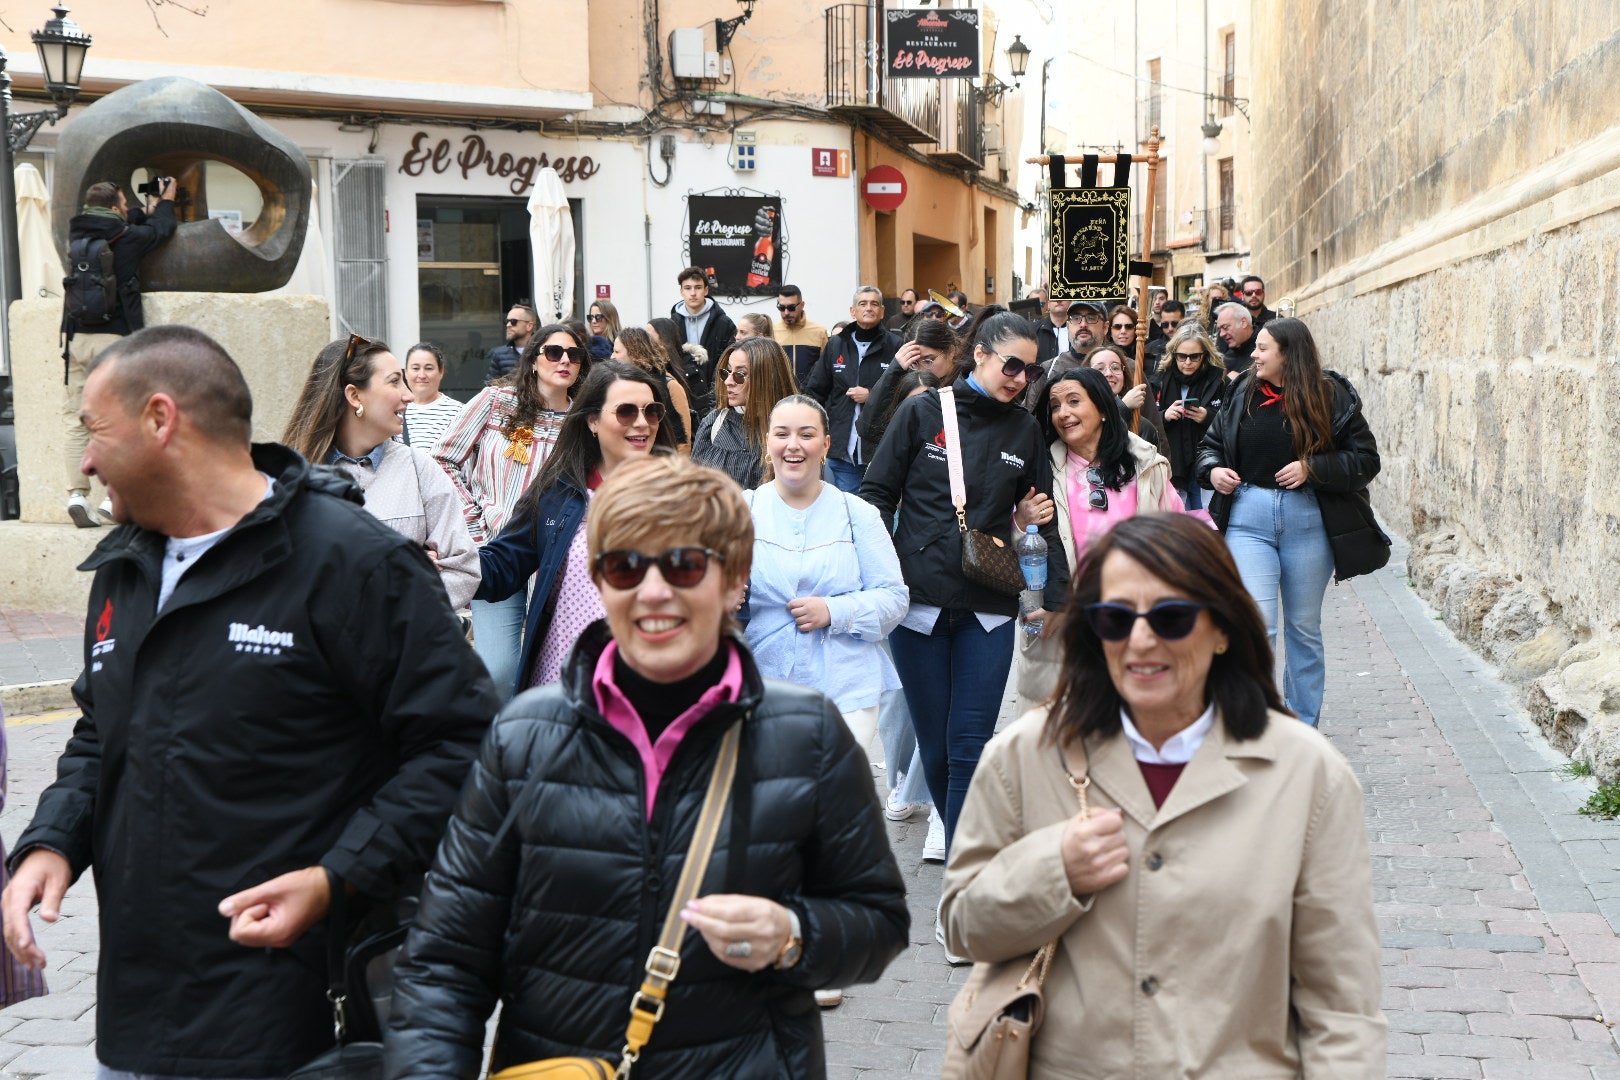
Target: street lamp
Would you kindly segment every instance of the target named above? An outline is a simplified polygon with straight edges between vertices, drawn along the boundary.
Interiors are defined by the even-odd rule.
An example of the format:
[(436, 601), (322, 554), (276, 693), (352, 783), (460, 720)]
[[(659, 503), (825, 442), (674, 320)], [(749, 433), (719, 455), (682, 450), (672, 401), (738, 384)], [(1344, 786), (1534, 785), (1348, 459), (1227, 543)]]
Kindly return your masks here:
[(1031, 51), (1021, 40), (1021, 35), (1015, 35), (1015, 41), (1007, 50), (1010, 72), (1015, 80), (1015, 87), (1021, 85), (1021, 79), (1027, 73)]
[(1200, 128), (1203, 135), (1202, 150), (1206, 156), (1217, 156), (1221, 150), (1219, 139), (1223, 129), (1222, 125), (1210, 114), (1207, 120)]
[[(68, 17), (68, 7), (58, 4), (52, 8), (54, 17), (31, 35), (40, 58), (47, 91), (56, 108), (21, 114), (11, 113), (11, 77), (6, 70), (7, 58), (0, 49), (0, 129), (5, 135), (0, 152), (0, 229), (4, 234), (0, 255), (0, 272), (3, 276), (3, 306), (0, 310), (0, 335), (3, 339), (10, 373), (9, 309), (12, 302), (21, 298), (20, 253), (18, 245), (14, 172), (16, 154), (25, 150), (40, 127), (63, 118), (78, 95), (84, 62), (92, 39)], [(10, 374), (0, 390), (0, 422), (11, 422), (13, 414)]]

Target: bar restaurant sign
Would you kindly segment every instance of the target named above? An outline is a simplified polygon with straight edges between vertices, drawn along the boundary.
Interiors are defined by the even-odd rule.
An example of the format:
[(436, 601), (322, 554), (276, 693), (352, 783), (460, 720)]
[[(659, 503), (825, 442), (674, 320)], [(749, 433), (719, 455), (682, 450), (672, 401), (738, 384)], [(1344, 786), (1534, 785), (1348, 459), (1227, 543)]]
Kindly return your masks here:
[(429, 171), (441, 175), (454, 170), (464, 181), (483, 176), (508, 179), (511, 194), (522, 195), (533, 185), (537, 171), (549, 167), (555, 169), (564, 184), (588, 179), (600, 172), (601, 166), (590, 155), (550, 158), (543, 152), (537, 155), (514, 154), (507, 151), (498, 152), (487, 144), (482, 135), (475, 133), (464, 135), (456, 145), (448, 138), (434, 136), (420, 130), (414, 134), (410, 147), (403, 156), (398, 171), (409, 176), (419, 176)]
[(886, 11), (886, 76), (891, 79), (922, 78), (977, 78), (980, 74), (980, 34), (978, 9), (890, 9)]

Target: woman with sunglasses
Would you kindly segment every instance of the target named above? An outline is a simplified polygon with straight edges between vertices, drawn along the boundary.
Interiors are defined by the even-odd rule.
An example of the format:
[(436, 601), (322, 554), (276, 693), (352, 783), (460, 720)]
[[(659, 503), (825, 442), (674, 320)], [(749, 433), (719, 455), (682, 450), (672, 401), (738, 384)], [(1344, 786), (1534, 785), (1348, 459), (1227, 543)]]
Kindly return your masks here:
[(1167, 456), (1170, 460), (1172, 479), (1188, 510), (1197, 510), (1203, 507), (1202, 491), (1195, 474), (1198, 444), (1214, 419), (1226, 389), (1226, 374), (1219, 350), (1196, 322), (1188, 322), (1177, 329), (1166, 344), (1162, 360), (1151, 381), (1155, 398), (1163, 417)]
[(1110, 343), (1126, 351), (1134, 357), (1136, 350), (1136, 331), (1137, 319), (1136, 312), (1128, 305), (1121, 303), (1113, 306), (1108, 313), (1108, 333)]
[(589, 307), (587, 317), (587, 327), (591, 335), (604, 337), (611, 341), (616, 339), (623, 328), (616, 306), (609, 300), (595, 300)]
[(492, 726), (425, 884), (422, 904), (397, 969), (385, 1072), (389, 1077), (456, 1078), (482, 1074), (488, 1016), (500, 1005), (490, 1072), (558, 1055), (587, 1055), (618, 1065), (633, 998), (642, 1017), (654, 1011), (650, 997), (634, 998), (676, 890), (727, 731), (739, 732), (735, 774), (712, 857), (695, 869), (702, 890), (679, 911), (678, 966), (665, 954), (668, 1015), (654, 1025), (632, 1075), (650, 1080), (764, 1077), (815, 1080), (828, 1073), (821, 1019), (811, 992), (875, 980), (907, 943), (909, 921), (903, 882), (889, 845), (867, 761), (832, 702), (816, 691), (765, 677), (732, 618), (749, 582), (754, 540), (749, 508), (730, 479), (673, 455), (627, 463), (601, 487), (591, 507), (587, 555), (606, 616), (583, 631), (559, 683), (518, 697)]
[(1156, 450), (1163, 452), (1165, 448), (1163, 419), (1149, 385), (1136, 380), (1133, 359), (1134, 351), (1111, 343), (1105, 343), (1094, 348), (1086, 354), (1084, 365), (1103, 374), (1119, 401), (1129, 423), (1134, 412), (1137, 416), (1136, 433), (1153, 445)]
[(911, 323), (895, 356), (873, 387), (867, 405), (862, 408), (857, 423), (857, 430), (862, 440), (863, 460), (870, 461), (895, 410), (907, 394), (900, 391), (900, 384), (905, 380), (913, 391), (917, 382), (906, 378), (913, 372), (928, 373), (936, 380), (932, 385), (949, 385), (954, 381), (956, 369), (954, 358), (960, 343), (943, 321), (918, 319)]
[(1347, 378), (1322, 368), (1314, 339), (1301, 319), (1274, 319), (1255, 334), (1254, 363), (1227, 391), (1226, 401), (1200, 443), (1196, 472), (1215, 492), (1209, 508), (1275, 641), (1280, 603), (1285, 644), (1285, 700), (1305, 724), (1318, 724), (1325, 687), (1325, 653), (1321, 632), (1321, 607), (1330, 578), (1344, 579), (1381, 568), (1389, 558), (1389, 542), (1378, 527), (1365, 491), (1382, 467), (1375, 438), (1361, 411), (1361, 399)]
[(663, 379), (673, 408), (666, 420), (679, 451), (684, 454), (690, 454), (690, 439), (687, 433), (690, 420), (690, 405), (684, 381), (677, 369), (668, 364), (660, 344), (643, 329), (631, 327), (621, 331), (614, 341), (611, 359), (632, 364)]
[[(1120, 521), (1143, 514), (1183, 512), (1182, 501), (1172, 485), (1170, 465), (1147, 441), (1131, 433), (1117, 398), (1102, 373), (1092, 368), (1073, 368), (1061, 371), (1039, 396), (1036, 412), (1048, 443), (1053, 476), (1051, 505), (1033, 499), (1033, 515), (1026, 517), (1022, 505), (1015, 524), (1043, 523), (1049, 515), (1055, 519), (1069, 565), (1077, 566), (1089, 548)], [(1060, 618), (1038, 611), (1025, 616), (1026, 623), (1043, 623), (1040, 636), (1019, 635), (1017, 691), (1019, 714), (1051, 698), (1060, 674)]]
[(763, 476), (765, 435), (773, 407), (781, 399), (797, 392), (787, 355), (771, 338), (755, 337), (736, 342), (723, 353), (716, 371), (714, 393), (718, 406), (698, 423), (691, 456), (693, 461), (723, 471), (746, 490), (758, 487)]
[(967, 799), (944, 884), (942, 912), (948, 946), (987, 964), (969, 979), (969, 992), (1004, 963), (1022, 973), (1036, 948), (1057, 942), (1045, 986), (1045, 1021), (1031, 1047), (1030, 1079), (1193, 1076), (1322, 1080), (1371, 1080), (1385, 1076), (1385, 1022), (1380, 1007), (1380, 951), (1362, 794), (1350, 766), (1324, 736), (1290, 718), (1277, 695), (1264, 623), (1217, 534), (1183, 515), (1156, 515), (1125, 520), (1090, 549), (1075, 578), (1058, 700), (1015, 721), (988, 746)]
[[(552, 451), (578, 384), (590, 372), (591, 360), (583, 339), (565, 325), (551, 324), (536, 331), (513, 374), (476, 394), (432, 451), (460, 493), (467, 527), (474, 541), (483, 545), (502, 532), (520, 496), (530, 487)], [(472, 609), (475, 648), (487, 666), (498, 691), (504, 694), (518, 679), (521, 631), (524, 623), (524, 598), (515, 592), (497, 603), (475, 598)]]
[[(933, 802), (943, 809), (946, 849), (980, 753), (992, 734), (1012, 661), (1017, 597), (971, 581), (963, 571), (963, 538), (952, 496), (943, 411), (947, 393), (930, 389), (901, 403), (871, 461), (859, 492), (892, 526), (911, 602), (907, 615), (889, 639), (914, 725)], [(972, 364), (949, 389), (961, 444), (959, 449), (966, 494), (966, 525), (1011, 546), (1014, 506), (1031, 488), (1051, 498), (1051, 461), (1037, 421), (1019, 404), (1031, 374), (1039, 375), (1034, 327), (1020, 316), (1003, 312), (979, 322), (972, 343)], [(1047, 611), (1063, 609), (1069, 566), (1055, 526), (1050, 520), (1041, 528), (1048, 545)]]
[(499, 536), (479, 550), (483, 578), (477, 596), (492, 603), (523, 596), (531, 577), (537, 584), (528, 600), (516, 681), (498, 690), (512, 693), (556, 682), (572, 645), (587, 626), (604, 615), (586, 556), (586, 519), (593, 494), (620, 466), (658, 450), (673, 452), (676, 446), (663, 421), (667, 410), (662, 380), (637, 366), (609, 360), (595, 366), (562, 424), (556, 446), (534, 482), (516, 504), (510, 522)]
[(464, 521), (457, 492), (429, 453), (402, 442), (406, 411), (413, 398), (404, 370), (385, 342), (353, 336), (330, 343), (319, 352), (290, 415), (282, 440), (314, 464), (333, 465), (362, 488), (366, 510), (392, 529), (421, 545), (435, 564), (453, 611), (466, 608), (480, 582), (477, 550)]

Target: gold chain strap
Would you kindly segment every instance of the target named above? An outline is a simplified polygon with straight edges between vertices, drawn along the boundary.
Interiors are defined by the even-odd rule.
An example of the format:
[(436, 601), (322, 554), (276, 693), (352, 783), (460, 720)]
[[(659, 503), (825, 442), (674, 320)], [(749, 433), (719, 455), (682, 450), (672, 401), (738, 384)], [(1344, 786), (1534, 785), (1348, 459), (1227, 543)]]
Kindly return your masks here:
[[(1037, 951), (1019, 984), (1020, 989), (1029, 985), (1033, 979), (1035, 986), (1043, 985), (1055, 956), (1058, 939), (1054, 939)], [(1088, 792), (1091, 782), (1089, 773), (1077, 779), (1068, 769), (1065, 762), (1064, 767), (1066, 779), (1074, 792), (1079, 805), (1079, 813), (1082, 818), (1089, 817), (1089, 805)]]

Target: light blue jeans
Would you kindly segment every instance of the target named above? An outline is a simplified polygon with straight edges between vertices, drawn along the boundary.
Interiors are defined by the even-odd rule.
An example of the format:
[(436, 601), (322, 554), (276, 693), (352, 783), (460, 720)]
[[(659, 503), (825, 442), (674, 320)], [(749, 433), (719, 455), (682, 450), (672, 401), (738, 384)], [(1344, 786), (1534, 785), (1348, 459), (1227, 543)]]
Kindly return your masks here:
[[(878, 731), (885, 752), (887, 788), (892, 791), (901, 786), (900, 800), (911, 805), (931, 803), (921, 762), (921, 758), (903, 689), (885, 691), (881, 696)], [(898, 779), (903, 775), (903, 785)]]
[(1289, 490), (1260, 488), (1245, 483), (1235, 490), (1225, 537), (1244, 584), (1260, 609), (1275, 650), (1280, 599), (1286, 652), (1284, 692), (1285, 703), (1307, 724), (1317, 726), (1325, 687), (1325, 655), (1321, 631), (1322, 603), (1335, 566), (1315, 494), (1307, 489)]
[(475, 651), (484, 662), (503, 704), (513, 696), (521, 655), (521, 640), (525, 618), (527, 598), (525, 589), (521, 589), (504, 601), (491, 602), (474, 599), (471, 604)]

